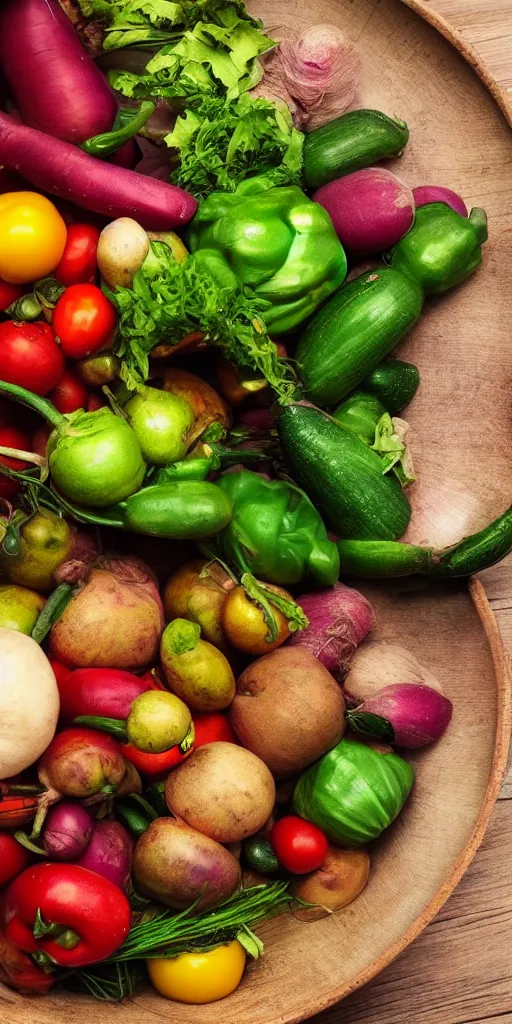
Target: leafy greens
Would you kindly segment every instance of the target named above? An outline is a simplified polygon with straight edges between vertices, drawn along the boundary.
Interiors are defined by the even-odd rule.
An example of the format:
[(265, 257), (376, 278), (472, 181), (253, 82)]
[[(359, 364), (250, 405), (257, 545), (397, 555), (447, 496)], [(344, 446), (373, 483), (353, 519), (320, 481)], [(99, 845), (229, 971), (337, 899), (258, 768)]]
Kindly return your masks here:
[(201, 332), (210, 343), (220, 348), (226, 357), (239, 365), (254, 369), (270, 383), (279, 399), (286, 402), (293, 396), (296, 386), (290, 368), (279, 358), (274, 342), (268, 337), (262, 316), (269, 304), (243, 288), (220, 253), (208, 249), (200, 250), (181, 263), (177, 263), (166, 243), (152, 242), (150, 256), (135, 275), (131, 288), (118, 288), (108, 295), (119, 312), (119, 337), (117, 352), (122, 360), (121, 378), (132, 389), (149, 376), (149, 353), (161, 342), (176, 344), (191, 332)]
[[(81, 13), (86, 17), (100, 19), (104, 24), (105, 37), (102, 46), (106, 50), (120, 49), (127, 46), (157, 43), (165, 43), (181, 37), (186, 30), (193, 29), (196, 24), (210, 20), (216, 23), (219, 10), (226, 9), (226, 0), (144, 0), (78, 0)], [(243, 0), (230, 0), (230, 6), (234, 12), (246, 25), (261, 29), (261, 22), (247, 14)]]

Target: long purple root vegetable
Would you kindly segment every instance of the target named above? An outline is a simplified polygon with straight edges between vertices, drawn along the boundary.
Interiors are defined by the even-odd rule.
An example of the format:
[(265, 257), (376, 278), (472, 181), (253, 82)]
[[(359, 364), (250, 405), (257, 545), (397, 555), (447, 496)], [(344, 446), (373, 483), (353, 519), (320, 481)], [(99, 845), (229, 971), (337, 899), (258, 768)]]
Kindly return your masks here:
[(9, 84), (11, 94), (23, 122), (52, 136), (78, 145), (90, 137), (111, 130), (117, 111), (116, 99), (105, 78), (90, 56), (83, 47), (72, 25), (57, 0), (10, 0), (0, 5), (0, 65)]
[(132, 217), (145, 229), (158, 231), (180, 227), (186, 224), (196, 212), (198, 202), (182, 189), (127, 169), (115, 166), (88, 155), (71, 144), (58, 140), (35, 129), (19, 124), (0, 111), (0, 164), (17, 173), (37, 188), (112, 219), (125, 216)]

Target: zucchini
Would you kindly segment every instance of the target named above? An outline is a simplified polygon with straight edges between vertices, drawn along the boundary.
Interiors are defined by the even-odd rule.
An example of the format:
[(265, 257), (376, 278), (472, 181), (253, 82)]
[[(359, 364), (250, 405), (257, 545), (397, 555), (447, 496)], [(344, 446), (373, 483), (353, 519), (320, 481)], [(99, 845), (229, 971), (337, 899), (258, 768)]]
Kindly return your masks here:
[(334, 405), (358, 385), (395, 346), (414, 324), (421, 313), (424, 293), (414, 280), (389, 267), (380, 267), (356, 278), (340, 289), (315, 316), (300, 339), (296, 354), (298, 372), (308, 399), (320, 406)]
[(283, 454), (291, 473), (329, 523), (338, 536), (352, 539), (379, 540), (396, 540), (402, 536), (409, 522), (411, 513), (410, 505), (395, 476), (383, 475), (381, 458), (351, 431), (344, 428), (326, 413), (308, 404), (299, 402), (288, 406), (282, 411), (277, 424)]
[(307, 186), (315, 189), (337, 178), (370, 166), (378, 161), (401, 154), (409, 139), (408, 127), (404, 121), (392, 118), (377, 110), (362, 109), (349, 112), (306, 134), (304, 144), (304, 173)]
[(361, 383), (361, 390), (375, 396), (392, 416), (401, 411), (413, 398), (420, 384), (420, 376), (417, 367), (413, 364), (390, 357), (380, 362)]

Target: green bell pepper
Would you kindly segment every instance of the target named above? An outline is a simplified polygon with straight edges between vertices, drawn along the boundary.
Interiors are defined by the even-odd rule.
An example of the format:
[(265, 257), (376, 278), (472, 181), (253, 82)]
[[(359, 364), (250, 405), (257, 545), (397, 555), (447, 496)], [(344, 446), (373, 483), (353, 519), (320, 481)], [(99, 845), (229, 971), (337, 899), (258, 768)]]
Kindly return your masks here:
[(342, 846), (357, 847), (377, 838), (399, 814), (411, 790), (414, 780), (414, 771), (408, 763), (394, 753), (382, 753), (356, 741), (344, 739), (299, 777), (293, 796), (293, 808), (297, 814), (318, 826), (331, 841)]
[(442, 203), (432, 203), (416, 209), (415, 224), (393, 249), (390, 255), (390, 262), (392, 267), (413, 279), (422, 287), (425, 295), (436, 295), (447, 291), (466, 279), (476, 270), (482, 259), (481, 247), (487, 240), (487, 218), (484, 209), (474, 208), (466, 219), (450, 207)]
[(232, 520), (205, 548), (206, 553), (225, 561), (240, 573), (249, 572), (268, 582), (284, 585), (299, 583), (305, 577), (309, 577), (321, 586), (331, 586), (336, 582), (339, 572), (339, 559), (336, 546), (328, 537), (323, 521), (308, 497), (296, 485), (280, 480), (268, 480), (248, 470), (222, 475), (216, 483), (233, 505)]
[(345, 279), (347, 267), (346, 257), (326, 211), (307, 197), (298, 186), (265, 188), (265, 181), (250, 179), (246, 187), (241, 187), (234, 193), (213, 193), (202, 202), (189, 230), (188, 243), (193, 252), (199, 249), (212, 249), (222, 253), (241, 283), (251, 288), (258, 297), (269, 303), (263, 314), (270, 335), (278, 335), (293, 329), (313, 312)]

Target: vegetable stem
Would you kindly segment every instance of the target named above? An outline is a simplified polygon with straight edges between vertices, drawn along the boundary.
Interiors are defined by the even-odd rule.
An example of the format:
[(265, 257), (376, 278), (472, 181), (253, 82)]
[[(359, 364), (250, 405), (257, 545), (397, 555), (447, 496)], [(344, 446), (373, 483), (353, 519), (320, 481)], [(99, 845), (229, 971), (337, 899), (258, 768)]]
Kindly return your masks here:
[(66, 417), (62, 414), (46, 399), (27, 390), (17, 385), (0, 380), (0, 392), (27, 406), (37, 412), (53, 426), (56, 427), (63, 425), (66, 421)]

